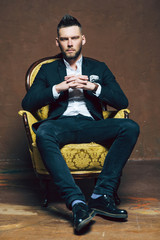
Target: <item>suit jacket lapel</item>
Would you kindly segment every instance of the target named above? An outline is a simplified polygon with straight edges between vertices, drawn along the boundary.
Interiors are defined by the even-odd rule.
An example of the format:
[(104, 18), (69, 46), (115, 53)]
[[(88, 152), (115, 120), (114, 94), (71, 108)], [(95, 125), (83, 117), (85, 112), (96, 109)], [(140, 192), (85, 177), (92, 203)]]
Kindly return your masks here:
[(87, 60), (84, 56), (83, 58), (82, 67), (82, 75), (87, 75), (88, 77), (89, 73), (89, 72)]
[(64, 77), (67, 75), (66, 70), (65, 64), (64, 63), (62, 58), (59, 62), (58, 66), (58, 70), (60, 79), (60, 82), (64, 81)]
[[(66, 71), (66, 67), (62, 58), (59, 62), (58, 67), (59, 79), (59, 83), (63, 82), (64, 81), (64, 77), (67, 75)], [(63, 101), (66, 102), (64, 101), (68, 102), (68, 91), (64, 91), (66, 92), (61, 93), (61, 99), (65, 100)]]
[[(87, 58), (83, 57), (82, 68), (82, 75), (87, 75), (89, 77), (90, 76), (88, 62), (87, 63)], [(84, 91), (84, 96), (86, 96), (86, 94), (90, 91), (84, 90)]]

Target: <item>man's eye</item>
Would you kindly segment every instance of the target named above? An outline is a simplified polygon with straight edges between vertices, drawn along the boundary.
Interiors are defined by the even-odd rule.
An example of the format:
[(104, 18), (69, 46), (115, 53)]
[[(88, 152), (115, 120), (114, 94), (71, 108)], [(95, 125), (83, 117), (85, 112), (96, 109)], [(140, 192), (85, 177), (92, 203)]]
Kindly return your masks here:
[(76, 36), (72, 38), (74, 40), (79, 39), (79, 36)]
[(60, 38), (61, 41), (67, 41), (69, 39), (65, 38)]

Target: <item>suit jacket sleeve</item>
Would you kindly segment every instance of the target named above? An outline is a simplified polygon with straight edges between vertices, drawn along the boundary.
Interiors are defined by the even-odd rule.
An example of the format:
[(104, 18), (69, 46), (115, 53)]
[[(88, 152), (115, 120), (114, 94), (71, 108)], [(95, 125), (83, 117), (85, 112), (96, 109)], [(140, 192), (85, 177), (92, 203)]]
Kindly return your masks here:
[(120, 109), (127, 108), (128, 106), (128, 100), (127, 98), (120, 87), (120, 86), (117, 82), (114, 76), (104, 62), (103, 64), (104, 70), (103, 72), (102, 81), (98, 82), (100, 83), (102, 88), (101, 90), (101, 94), (99, 95), (99, 99), (104, 102), (104, 103), (113, 107), (118, 110)]
[(31, 87), (22, 101), (22, 105), (23, 109), (28, 111), (33, 112), (41, 108), (42, 107), (47, 105), (53, 102), (53, 103), (57, 100), (55, 99), (54, 98), (52, 92), (52, 86), (48, 84), (47, 79), (46, 71), (45, 66), (42, 66), (37, 75)]

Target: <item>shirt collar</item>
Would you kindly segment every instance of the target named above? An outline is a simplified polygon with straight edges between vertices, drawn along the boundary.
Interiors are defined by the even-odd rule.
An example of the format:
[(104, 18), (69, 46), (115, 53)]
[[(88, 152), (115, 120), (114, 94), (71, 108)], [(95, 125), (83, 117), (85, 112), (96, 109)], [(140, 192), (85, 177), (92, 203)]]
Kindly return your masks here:
[[(76, 63), (78, 69), (81, 65), (82, 67), (82, 63), (83, 57), (82, 55), (81, 57)], [(71, 67), (69, 63), (63, 58), (63, 60), (67, 68)]]

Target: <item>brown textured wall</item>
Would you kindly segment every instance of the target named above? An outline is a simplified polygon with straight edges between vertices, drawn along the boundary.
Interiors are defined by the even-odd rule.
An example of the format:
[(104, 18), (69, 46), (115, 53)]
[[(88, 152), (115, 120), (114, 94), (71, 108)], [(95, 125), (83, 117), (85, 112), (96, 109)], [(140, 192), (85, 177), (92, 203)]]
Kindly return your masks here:
[(89, 0), (0, 0), (0, 107), (1, 116), (0, 119), (0, 159), (7, 161), (18, 159), (22, 163), (28, 161), (28, 151), (26, 145), (26, 140), (22, 122), (17, 113), (21, 106), (21, 100), (25, 94), (24, 81), (24, 77), (27, 69), (31, 63), (40, 58), (56, 54), (58, 50), (55, 46), (56, 25), (64, 14), (68, 13), (78, 18), (83, 26), (83, 30), (87, 39), (83, 54), (106, 62), (109, 67), (128, 96), (130, 104), (131, 118), (137, 121), (141, 128), (141, 135), (130, 159), (160, 159), (160, 117), (159, 113), (160, 105), (159, 97), (160, 89), (159, 80), (160, 70), (160, 52), (159, 48), (160, 40), (160, 0), (98, 0), (100, 1)]

